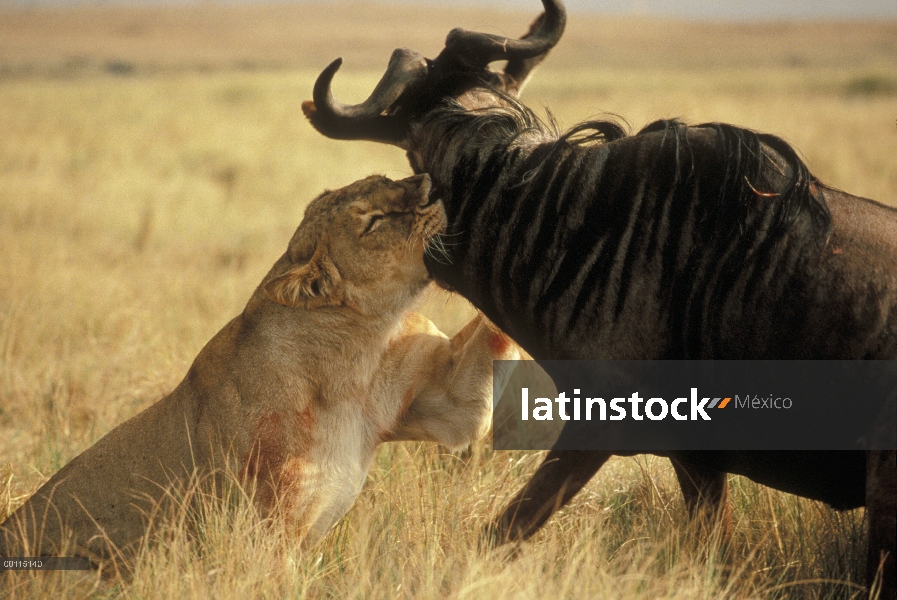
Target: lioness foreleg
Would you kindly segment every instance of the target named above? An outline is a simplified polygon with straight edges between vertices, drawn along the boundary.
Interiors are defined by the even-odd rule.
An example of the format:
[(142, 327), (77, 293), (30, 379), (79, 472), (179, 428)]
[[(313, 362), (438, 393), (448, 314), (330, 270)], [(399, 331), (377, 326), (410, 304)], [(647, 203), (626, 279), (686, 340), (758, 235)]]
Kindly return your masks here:
[(520, 357), (519, 349), (513, 341), (491, 324), (482, 315), (478, 315), (450, 340), (429, 322), (418, 316), (416, 331), (406, 338), (393, 359), (400, 373), (393, 381), (399, 382), (394, 392), (402, 396), (402, 405), (397, 419), (387, 435), (388, 440), (412, 440), (433, 441), (452, 448), (461, 447), (483, 436), (488, 429), (492, 413), (493, 379), (497, 390), (501, 391), (509, 378), (514, 364), (502, 364), (499, 372), (493, 373), (493, 360), (517, 361)]

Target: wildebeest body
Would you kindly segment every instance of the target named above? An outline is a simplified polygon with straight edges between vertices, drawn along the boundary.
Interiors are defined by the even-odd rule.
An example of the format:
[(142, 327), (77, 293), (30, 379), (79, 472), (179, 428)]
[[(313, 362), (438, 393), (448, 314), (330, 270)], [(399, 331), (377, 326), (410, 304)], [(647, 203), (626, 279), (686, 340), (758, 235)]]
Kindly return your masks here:
[[(450, 217), (448, 259), (427, 258), (431, 274), (466, 297), (509, 331), (536, 359), (781, 359), (894, 358), (897, 354), (897, 314), (888, 308), (897, 305), (897, 269), (886, 268), (897, 249), (897, 211), (857, 199), (883, 229), (868, 243), (836, 229), (829, 240), (830, 221), (825, 197), (836, 195), (817, 186), (795, 156), (789, 164), (757, 134), (725, 125), (690, 127), (677, 124), (593, 147), (557, 142), (512, 146), (519, 133), (504, 123), (491, 125), (508, 133), (503, 140), (476, 121), (496, 119), (465, 113), (469, 122), (463, 128), (454, 123), (445, 132), (433, 127), (434, 118), (421, 126), (434, 149), (416, 143), (423, 165), (443, 192)], [(858, 259), (869, 274), (862, 285), (843, 285), (855, 278)], [(465, 134), (478, 130), (491, 144)], [(464, 139), (451, 143), (452, 128)], [(740, 146), (752, 140), (754, 152)]]
[[(409, 50), (396, 50), (381, 82), (367, 102), (350, 108), (333, 100), (329, 86), (340, 61), (326, 68), (315, 85), (314, 102), (302, 106), (315, 128), (330, 137), (381, 141), (403, 147), (415, 172), (429, 172), (442, 193), (449, 219), (447, 257), (427, 259), (435, 278), (464, 295), (538, 359), (897, 359), (897, 210), (826, 187), (809, 173), (792, 148), (778, 138), (719, 123), (692, 127), (661, 120), (629, 138), (612, 122), (587, 123), (561, 135), (542, 125), (515, 98), (529, 74), (559, 39), (564, 26), (564, 9), (557, 0), (542, 0), (546, 11), (520, 41), (454, 29), (439, 56), (431, 61)], [(877, 447), (890, 450), (813, 453), (669, 453), (691, 513), (701, 505), (725, 512), (726, 472), (740, 473), (771, 486), (846, 507), (867, 504), (870, 523), (869, 583), (883, 552), (891, 552), (884, 571), (884, 597), (894, 596), (895, 513), (897, 509), (896, 433), (893, 404), (872, 433)], [(494, 534), (502, 541), (528, 538), (608, 460), (611, 451), (551, 451), (528, 484), (517, 494), (495, 525)], [(509, 61), (501, 74), (486, 65), (501, 58)]]
[[(812, 180), (803, 164), (778, 140), (725, 125), (692, 127), (666, 122), (658, 129), (596, 146), (550, 142), (520, 144), (519, 136), (536, 135), (526, 115), (508, 113), (504, 119), (467, 112), (446, 118), (447, 132), (434, 127), (439, 116), (425, 121), (416, 150), (442, 190), (450, 219), (447, 238), (453, 240), (448, 259), (428, 257), (430, 273), (467, 297), (539, 359), (895, 359), (897, 353), (897, 268), (888, 268), (897, 255), (897, 210), (825, 188)], [(772, 487), (827, 502), (841, 509), (865, 504), (865, 455), (859, 452), (670, 452), (670, 456), (715, 470), (741, 474)], [(859, 235), (854, 222), (860, 220), (871, 230)], [(781, 147), (788, 160), (762, 141)], [(464, 137), (453, 144), (451, 133)]]
[(671, 454), (682, 460), (703, 465), (716, 471), (740, 474), (769, 487), (828, 503), (836, 509), (843, 510), (865, 506), (866, 461), (865, 452), (805, 451), (750, 451), (702, 452), (679, 451)]

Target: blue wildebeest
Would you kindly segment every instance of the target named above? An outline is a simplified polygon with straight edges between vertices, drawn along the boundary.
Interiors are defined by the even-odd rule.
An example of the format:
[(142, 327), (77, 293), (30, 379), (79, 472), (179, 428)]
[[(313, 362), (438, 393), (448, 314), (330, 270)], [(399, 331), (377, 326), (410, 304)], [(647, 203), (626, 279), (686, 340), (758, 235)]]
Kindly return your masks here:
[[(521, 40), (454, 29), (447, 37), (444, 50), (432, 61), (409, 49), (396, 49), (382, 79), (366, 102), (349, 106), (334, 100), (329, 86), (342, 61), (337, 59), (322, 72), (303, 111), (317, 130), (332, 138), (373, 140), (404, 148), (415, 172), (429, 172), (442, 197), (449, 218), (447, 259), (427, 258), (433, 278), (465, 296), (537, 359), (897, 359), (897, 210), (827, 187), (814, 177), (790, 146), (777, 137), (719, 123), (689, 126), (677, 121), (657, 121), (631, 136), (611, 121), (592, 121), (560, 134), (516, 100), (527, 78), (561, 37), (567, 16), (559, 0), (543, 0), (544, 11)], [(729, 521), (726, 473), (737, 473), (772, 487), (846, 508), (866, 506), (870, 525), (868, 581), (882, 568), (885, 597), (893, 597), (897, 476), (894, 450), (831, 452), (668, 452), (691, 515), (701, 511)], [(575, 494), (614, 453), (554, 450), (495, 522), (491, 532), (500, 541), (526, 539)], [(897, 448), (893, 409), (883, 421), (878, 447)], [(488, 64), (507, 59), (503, 72), (491, 71)]]

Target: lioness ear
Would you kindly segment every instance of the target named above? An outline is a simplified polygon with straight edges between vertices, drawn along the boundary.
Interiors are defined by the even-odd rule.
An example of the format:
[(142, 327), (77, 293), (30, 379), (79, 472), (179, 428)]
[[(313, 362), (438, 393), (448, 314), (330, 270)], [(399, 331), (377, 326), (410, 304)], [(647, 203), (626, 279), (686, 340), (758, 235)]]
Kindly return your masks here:
[(293, 266), (285, 273), (269, 281), (265, 286), (266, 293), (274, 301), (292, 308), (300, 307), (313, 308), (324, 306), (335, 306), (343, 303), (343, 292), (340, 274), (323, 245), (319, 245), (308, 263)]

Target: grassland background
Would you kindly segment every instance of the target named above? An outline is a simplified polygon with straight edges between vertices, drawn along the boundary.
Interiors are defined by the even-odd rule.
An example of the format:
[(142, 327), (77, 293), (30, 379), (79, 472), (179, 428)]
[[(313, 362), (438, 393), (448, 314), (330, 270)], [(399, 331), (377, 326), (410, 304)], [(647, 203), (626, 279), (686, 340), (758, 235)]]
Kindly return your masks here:
[[(400, 150), (363, 142), (336, 142), (318, 136), (300, 115), (317, 72), (337, 55), (347, 58), (333, 88), (343, 101), (360, 101), (373, 88), (393, 47), (408, 46), (433, 57), (454, 25), (515, 36), (524, 31), (533, 14), (340, 4), (157, 8), (0, 9), (0, 520), (49, 476), (117, 424), (151, 404), (176, 385), (203, 344), (237, 312), (283, 249), (312, 196), (373, 172), (402, 177), (410, 172)], [(736, 539), (725, 561), (680, 528), (685, 510), (667, 462), (646, 458), (614, 460), (514, 558), (477, 552), (477, 534), (538, 465), (540, 454), (483, 452), (462, 458), (422, 444), (385, 445), (356, 506), (317, 550), (300, 553), (289, 540), (264, 532), (245, 509), (221, 513), (201, 543), (182, 539), (146, 555), (133, 579), (101, 581), (89, 573), (0, 576), (0, 593), (18, 597), (278, 597), (851, 598), (863, 571), (862, 511), (842, 513), (733, 478)], [(532, 107), (549, 106), (564, 126), (607, 113), (621, 115), (634, 130), (659, 117), (682, 117), (691, 122), (724, 121), (778, 134), (794, 145), (823, 182), (897, 206), (897, 22), (721, 24), (574, 16), (563, 40), (523, 95)], [(473, 314), (466, 302), (435, 292), (422, 310), (450, 334)]]

